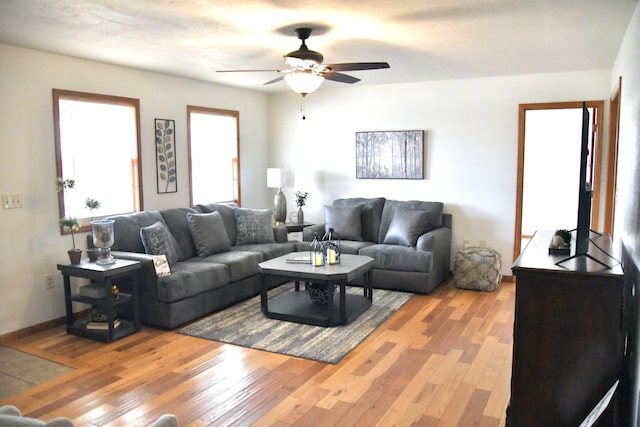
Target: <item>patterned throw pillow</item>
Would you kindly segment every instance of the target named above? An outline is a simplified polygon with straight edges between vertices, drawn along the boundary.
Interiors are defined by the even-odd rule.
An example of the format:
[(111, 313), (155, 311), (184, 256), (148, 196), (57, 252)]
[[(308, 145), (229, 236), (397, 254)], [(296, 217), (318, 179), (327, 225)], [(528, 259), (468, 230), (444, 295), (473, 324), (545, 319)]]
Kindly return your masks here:
[(273, 228), (274, 220), (272, 210), (264, 210), (241, 208), (236, 208), (235, 212), (237, 232), (236, 245), (259, 243), (275, 243)]
[(221, 215), (217, 211), (212, 213), (198, 214), (188, 213), (187, 218), (188, 224), (197, 250), (198, 256), (203, 257), (213, 254), (229, 251), (231, 248)]
[(415, 247), (417, 240), (420, 235), (424, 234), (429, 217), (429, 213), (425, 211), (411, 210), (400, 208), (396, 208), (394, 214), (383, 243), (386, 244), (391, 244), (404, 246)]
[(178, 255), (174, 241), (175, 240), (168, 229), (162, 222), (159, 221), (147, 227), (140, 228), (140, 236), (146, 253), (152, 255), (165, 255), (170, 266), (174, 265), (178, 260)]

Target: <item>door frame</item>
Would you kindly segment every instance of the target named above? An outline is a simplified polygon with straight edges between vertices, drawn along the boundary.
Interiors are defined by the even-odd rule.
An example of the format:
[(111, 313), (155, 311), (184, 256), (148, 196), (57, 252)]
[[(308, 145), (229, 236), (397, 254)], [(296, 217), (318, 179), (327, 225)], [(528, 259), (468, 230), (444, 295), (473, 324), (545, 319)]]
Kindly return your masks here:
[[(559, 102), (541, 103), (519, 104), (518, 121), (518, 144), (517, 167), (516, 210), (514, 237), (514, 243), (513, 260), (517, 259), (521, 252), (523, 185), (524, 165), (525, 157), (524, 153), (525, 145), (526, 111), (531, 110), (541, 110), (582, 108), (583, 101), (575, 101), (573, 102)], [(601, 188), (602, 148), (604, 101), (600, 100), (585, 101), (587, 108), (595, 108), (596, 114), (596, 125), (594, 130), (595, 144), (595, 155), (593, 169), (594, 178), (593, 181), (593, 200), (598, 202), (592, 204), (591, 226), (597, 225), (599, 221), (599, 204)]]
[(615, 211), (615, 204), (617, 188), (617, 172), (618, 156), (619, 124), (622, 78), (620, 75), (615, 87), (610, 97), (609, 112), (608, 144), (606, 178), (603, 232), (610, 235), (613, 239)]

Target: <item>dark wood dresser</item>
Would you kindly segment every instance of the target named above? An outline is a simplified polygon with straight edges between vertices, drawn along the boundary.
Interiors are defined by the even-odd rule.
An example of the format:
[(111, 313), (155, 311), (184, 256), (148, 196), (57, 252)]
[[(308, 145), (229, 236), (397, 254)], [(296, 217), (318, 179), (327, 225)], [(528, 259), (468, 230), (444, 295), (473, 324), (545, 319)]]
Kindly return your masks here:
[[(614, 267), (609, 269), (584, 256), (556, 265), (567, 257), (566, 255), (549, 255), (548, 250), (554, 231), (537, 231), (512, 268), (516, 281), (516, 293), (511, 395), (507, 413), (506, 425), (515, 427), (540, 426), (578, 426), (619, 378), (624, 349), (624, 336), (622, 327), (623, 275), (621, 267), (604, 253), (611, 253), (611, 242), (608, 236), (593, 234), (588, 253)], [(616, 396), (597, 426), (615, 425)]]

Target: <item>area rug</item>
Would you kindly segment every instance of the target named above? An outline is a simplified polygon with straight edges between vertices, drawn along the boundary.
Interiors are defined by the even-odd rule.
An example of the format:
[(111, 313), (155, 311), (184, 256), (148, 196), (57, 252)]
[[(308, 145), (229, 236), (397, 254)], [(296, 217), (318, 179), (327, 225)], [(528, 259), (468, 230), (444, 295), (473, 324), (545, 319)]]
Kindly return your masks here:
[[(261, 310), (260, 297), (258, 296), (202, 319), (178, 331), (179, 333), (206, 339), (262, 350), (334, 364), (338, 362), (411, 298), (413, 294), (407, 293), (374, 289), (372, 306), (349, 325), (325, 328), (265, 318)], [(294, 292), (292, 284), (286, 284), (269, 292), (270, 298), (289, 292)], [(348, 287), (347, 293), (362, 293), (362, 288)]]

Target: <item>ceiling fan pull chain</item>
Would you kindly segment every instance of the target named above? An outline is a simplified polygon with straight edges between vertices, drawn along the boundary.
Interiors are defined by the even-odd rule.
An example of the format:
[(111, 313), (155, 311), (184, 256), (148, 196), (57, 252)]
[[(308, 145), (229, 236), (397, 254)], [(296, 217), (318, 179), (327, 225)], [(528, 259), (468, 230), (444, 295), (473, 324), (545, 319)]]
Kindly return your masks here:
[(305, 95), (307, 94), (302, 94), (301, 104), (300, 106), (300, 110), (302, 113), (302, 119), (305, 120), (306, 120), (305, 107)]

